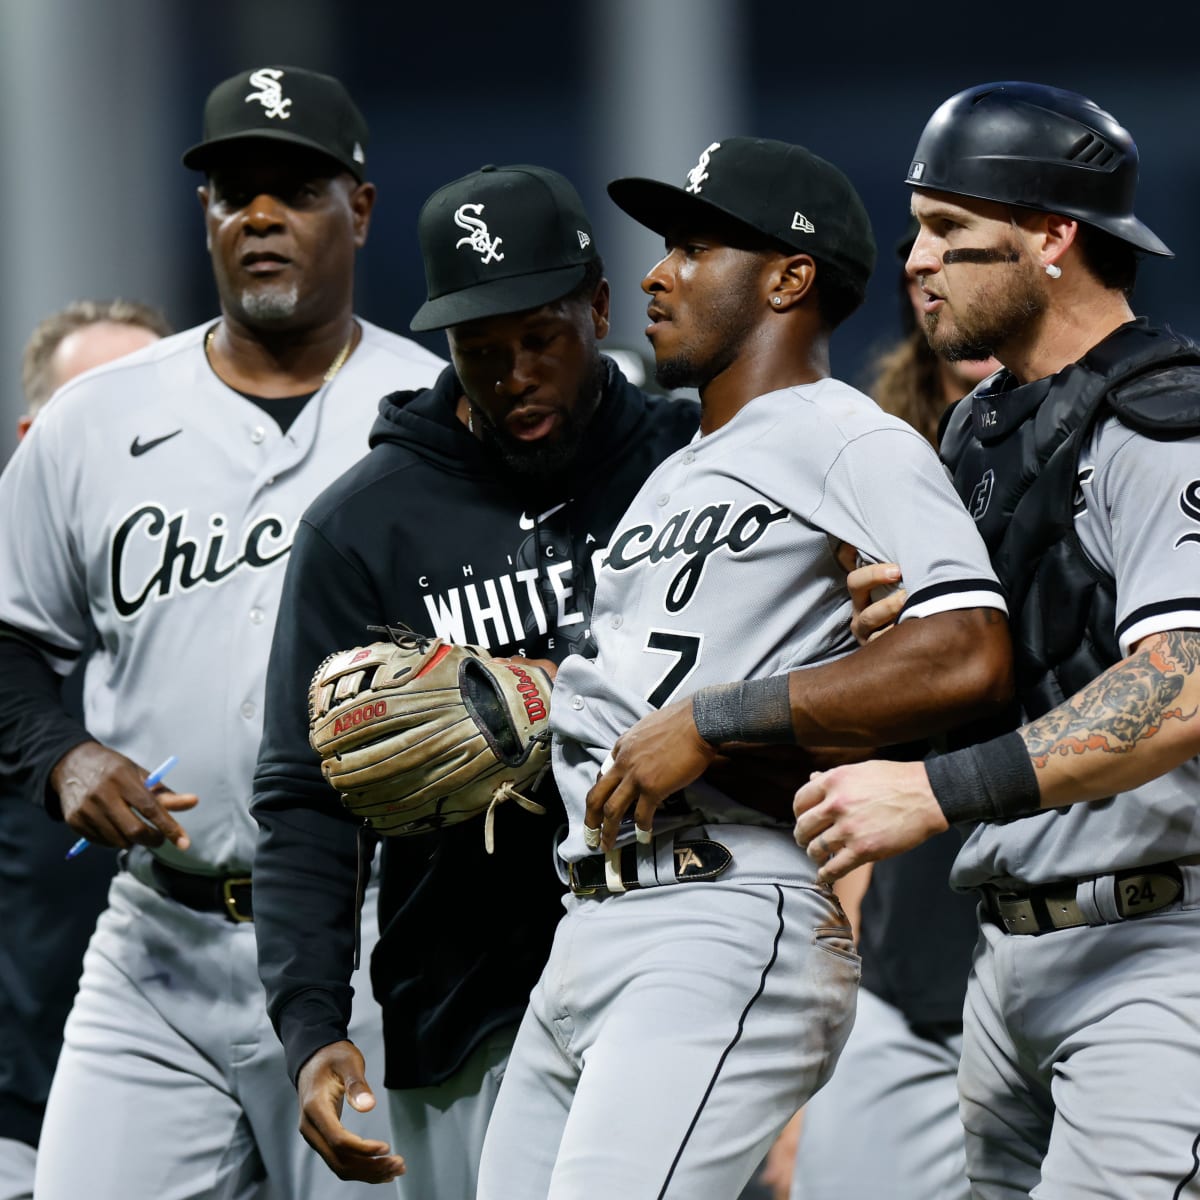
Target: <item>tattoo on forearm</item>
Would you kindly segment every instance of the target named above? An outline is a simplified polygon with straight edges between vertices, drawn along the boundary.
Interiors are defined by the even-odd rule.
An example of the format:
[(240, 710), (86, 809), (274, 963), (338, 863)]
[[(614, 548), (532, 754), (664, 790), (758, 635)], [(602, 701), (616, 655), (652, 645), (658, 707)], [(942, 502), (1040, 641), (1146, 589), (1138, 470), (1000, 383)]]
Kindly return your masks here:
[(1186, 709), (1177, 703), (1189, 676), (1200, 664), (1200, 631), (1172, 631), (1150, 637), (1135, 655), (1105, 672), (1068, 701), (1032, 723), (1021, 732), (1036, 768), (1045, 767), (1053, 755), (1068, 757), (1090, 751), (1117, 754), (1130, 753), (1138, 743), (1154, 737), (1168, 721), (1190, 719), (1196, 715), (1196, 707)]

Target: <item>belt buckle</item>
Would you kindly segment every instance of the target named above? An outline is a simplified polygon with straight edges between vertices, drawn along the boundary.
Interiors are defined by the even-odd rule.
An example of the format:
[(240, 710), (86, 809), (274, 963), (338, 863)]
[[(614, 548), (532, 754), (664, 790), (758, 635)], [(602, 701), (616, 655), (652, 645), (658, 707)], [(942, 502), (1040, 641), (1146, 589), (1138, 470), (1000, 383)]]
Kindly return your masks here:
[(243, 914), (240, 910), (232, 889), (236, 886), (245, 885), (250, 886), (252, 881), (250, 877), (227, 877), (221, 880), (221, 890), (223, 903), (230, 920), (236, 923), (249, 923), (253, 921), (253, 916)]
[(568, 879), (572, 894), (576, 896), (587, 897), (595, 896), (599, 891), (600, 887), (584, 887), (578, 884), (576, 874), (576, 863), (572, 861), (568, 863)]

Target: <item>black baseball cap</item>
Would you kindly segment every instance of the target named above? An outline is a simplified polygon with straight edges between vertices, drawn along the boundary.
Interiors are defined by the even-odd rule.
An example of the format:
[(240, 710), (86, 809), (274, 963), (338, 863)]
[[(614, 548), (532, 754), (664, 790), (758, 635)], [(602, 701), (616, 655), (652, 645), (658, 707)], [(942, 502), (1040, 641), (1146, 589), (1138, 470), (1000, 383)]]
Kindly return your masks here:
[(478, 319), (530, 310), (563, 297), (584, 281), (587, 263), (597, 258), (592, 227), (576, 190), (563, 176), (545, 167), (522, 164), (506, 166), (487, 165), (438, 189), (425, 201), (417, 222), (427, 287), (427, 299), (409, 324), (414, 332), (434, 330)]
[(853, 186), (840, 170), (801, 146), (768, 139), (733, 137), (709, 144), (681, 187), (645, 178), (621, 178), (608, 184), (608, 193), (615, 203), (638, 222), (665, 236), (684, 221), (711, 221), (715, 213), (785, 246), (840, 269), (862, 297), (874, 266), (876, 249), (868, 213)]
[(205, 171), (227, 146), (250, 139), (280, 141), (318, 151), (334, 160), (362, 183), (366, 164), (365, 149), (368, 138), (367, 123), (340, 81), (331, 76), (292, 66), (267, 66), (244, 71), (218, 84), (210, 93), (204, 107), (203, 140), (186, 151), (182, 159), (184, 166)]

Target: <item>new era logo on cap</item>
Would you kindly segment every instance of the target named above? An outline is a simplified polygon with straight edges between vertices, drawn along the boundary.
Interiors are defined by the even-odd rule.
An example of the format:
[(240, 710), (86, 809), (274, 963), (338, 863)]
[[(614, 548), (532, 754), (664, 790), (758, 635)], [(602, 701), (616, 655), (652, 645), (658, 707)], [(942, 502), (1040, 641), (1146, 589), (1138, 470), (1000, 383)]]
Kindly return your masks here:
[(815, 232), (815, 226), (801, 212), (797, 211), (792, 216), (791, 229), (810, 234)]

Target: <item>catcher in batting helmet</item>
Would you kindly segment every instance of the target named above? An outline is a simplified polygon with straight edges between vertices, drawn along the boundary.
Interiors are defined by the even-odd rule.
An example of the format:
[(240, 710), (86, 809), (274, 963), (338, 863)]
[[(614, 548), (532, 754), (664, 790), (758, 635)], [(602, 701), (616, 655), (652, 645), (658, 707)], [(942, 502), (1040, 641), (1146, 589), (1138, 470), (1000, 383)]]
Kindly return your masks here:
[(1059, 213), (1099, 229), (1145, 253), (1174, 257), (1168, 247), (1133, 214), (1134, 198), (1138, 172), (1138, 150), (1129, 132), (1091, 100), (1071, 91), (1025, 82), (1001, 82), (975, 86), (953, 95), (934, 112), (921, 135), (905, 181), (914, 187)]

